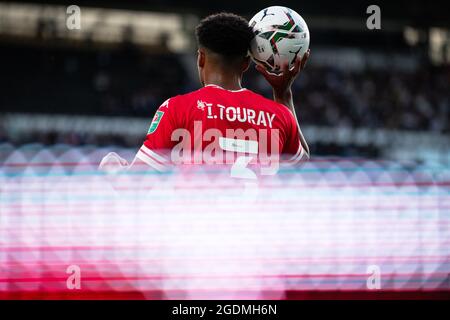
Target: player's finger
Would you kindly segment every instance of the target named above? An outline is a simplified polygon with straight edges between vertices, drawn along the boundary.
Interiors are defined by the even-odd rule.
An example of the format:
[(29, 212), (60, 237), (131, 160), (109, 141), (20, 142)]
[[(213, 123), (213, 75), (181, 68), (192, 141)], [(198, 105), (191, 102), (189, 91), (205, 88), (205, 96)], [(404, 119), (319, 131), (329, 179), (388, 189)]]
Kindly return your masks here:
[(308, 49), (306, 53), (304, 55), (301, 62), (301, 69), (304, 69), (306, 65), (308, 58), (309, 60), (310, 54), (310, 49)]
[(256, 70), (260, 73), (267, 79), (269, 79), (271, 76), (266, 69), (262, 66), (258, 64), (257, 64), (255, 68), (256, 68)]
[(294, 66), (291, 72), (292, 76), (295, 77), (298, 73), (300, 70), (301, 63), (301, 59), (297, 56), (294, 62)]
[(264, 76), (266, 75), (266, 71), (265, 68), (258, 64), (256, 64), (255, 67), (256, 70)]
[(267, 73), (266, 72), (266, 69), (262, 66), (258, 64), (256, 64), (255, 67), (257, 71), (263, 74)]
[(289, 67), (289, 63), (287, 62), (283, 62), (281, 65), (281, 69), (282, 75), (289, 75), (290, 73)]

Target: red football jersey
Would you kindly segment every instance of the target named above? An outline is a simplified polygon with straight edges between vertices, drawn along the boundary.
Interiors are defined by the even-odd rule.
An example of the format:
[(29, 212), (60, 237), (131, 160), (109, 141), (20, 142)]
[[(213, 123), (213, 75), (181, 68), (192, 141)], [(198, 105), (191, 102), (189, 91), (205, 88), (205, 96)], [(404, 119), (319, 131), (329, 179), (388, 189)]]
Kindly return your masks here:
[(287, 159), (289, 163), (296, 163), (302, 160), (305, 154), (300, 141), (299, 131), (295, 117), (287, 107), (244, 88), (236, 91), (227, 90), (215, 85), (208, 85), (198, 90), (187, 94), (176, 96), (165, 101), (157, 110), (149, 129), (146, 140), (137, 154), (137, 158), (158, 170), (164, 170), (170, 164), (234, 164), (238, 162), (243, 166), (260, 163), (277, 161), (282, 154), (289, 155)]

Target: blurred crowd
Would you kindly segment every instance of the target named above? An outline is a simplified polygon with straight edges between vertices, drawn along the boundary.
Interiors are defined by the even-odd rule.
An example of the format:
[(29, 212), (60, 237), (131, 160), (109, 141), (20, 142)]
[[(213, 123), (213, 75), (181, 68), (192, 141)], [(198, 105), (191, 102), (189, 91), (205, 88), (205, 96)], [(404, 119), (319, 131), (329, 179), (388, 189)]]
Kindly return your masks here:
[[(294, 95), (296, 107), (302, 123), (326, 126), (338, 126), (425, 131), (450, 133), (450, 68), (438, 68), (426, 67), (414, 72), (402, 72), (391, 70), (366, 70), (357, 72), (328, 67), (314, 67), (308, 66), (294, 84)], [(250, 86), (270, 97), (271, 92), (263, 78), (251, 72), (246, 82)]]
[[(0, 104), (2, 111), (61, 114), (82, 114), (108, 116), (134, 116), (151, 118), (159, 105), (169, 97), (196, 89), (200, 84), (189, 76), (179, 56), (165, 52), (149, 54), (126, 44), (120, 49), (79, 49), (41, 46), (27, 47), (4, 45), (2, 51), (0, 82), (1, 89)], [(417, 71), (403, 72), (392, 70), (376, 70), (352, 71), (329, 67), (318, 67), (311, 63), (295, 83), (294, 88), (295, 101), (300, 121), (304, 125), (339, 126), (426, 131), (450, 133), (450, 68), (425, 65)], [(54, 134), (29, 136), (29, 140), (38, 140), (45, 143), (61, 142), (74, 144), (95, 143), (106, 143), (127, 144), (126, 140), (120, 137), (88, 137), (75, 134), (60, 136)], [(271, 91), (268, 83), (251, 67), (245, 77), (244, 86), (270, 97)], [(0, 128), (0, 140), (8, 142), (9, 134)]]
[(185, 82), (185, 72), (175, 55), (160, 53), (147, 54), (130, 45), (125, 44), (119, 49), (97, 48), (93, 49), (85, 48), (14, 47), (10, 46), (0, 47), (2, 51), (0, 83), (3, 89), (0, 98), (0, 104), (4, 110), (11, 112), (102, 115), (111, 116), (152, 116), (155, 107), (159, 106), (162, 98), (179, 94)]

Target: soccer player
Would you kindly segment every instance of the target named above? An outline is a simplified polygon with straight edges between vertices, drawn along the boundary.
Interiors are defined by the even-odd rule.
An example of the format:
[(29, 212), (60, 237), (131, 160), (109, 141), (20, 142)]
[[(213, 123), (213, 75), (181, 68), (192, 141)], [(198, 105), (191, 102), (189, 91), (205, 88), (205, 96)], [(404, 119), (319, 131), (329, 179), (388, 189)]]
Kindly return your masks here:
[[(292, 97), (291, 85), (305, 64), (310, 54), (309, 49), (302, 59), (297, 58), (292, 69), (285, 65), (280, 75), (273, 75), (260, 66), (256, 67), (273, 88), (273, 101), (242, 87), (241, 83), (244, 72), (248, 69), (250, 62), (248, 53), (250, 42), (254, 35), (246, 20), (238, 15), (227, 13), (220, 13), (205, 17), (196, 28), (198, 47), (197, 67), (202, 88), (196, 91), (170, 98), (159, 107), (150, 125), (146, 139), (130, 167), (146, 165), (160, 171), (165, 171), (170, 164), (195, 163), (212, 163), (219, 164), (230, 160), (235, 168), (244, 168), (253, 163), (267, 159), (267, 155), (287, 155), (287, 162), (296, 163), (309, 158), (309, 149), (298, 124)], [(126, 161), (115, 154), (109, 154), (102, 162), (101, 167), (111, 161), (127, 166)], [(235, 156), (224, 159), (223, 154), (232, 154)]]

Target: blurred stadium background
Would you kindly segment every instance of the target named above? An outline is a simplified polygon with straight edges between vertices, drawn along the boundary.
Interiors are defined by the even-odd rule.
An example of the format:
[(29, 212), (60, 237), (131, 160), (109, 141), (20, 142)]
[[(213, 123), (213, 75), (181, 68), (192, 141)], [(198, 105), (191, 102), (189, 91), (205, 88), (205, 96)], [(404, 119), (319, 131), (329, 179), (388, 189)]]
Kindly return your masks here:
[[(198, 88), (195, 60), (194, 27), (202, 16), (227, 9), (250, 18), (256, 11), (274, 2), (196, 1), (191, 3), (172, 1), (79, 1), (82, 18), (81, 30), (67, 30), (67, 4), (62, 1), (34, 2), (0, 2), (1, 94), (0, 142), (19, 145), (28, 143), (86, 145), (116, 145), (138, 148), (156, 108), (169, 97)], [(295, 84), (296, 107), (314, 156), (341, 156), (397, 159), (436, 160), (449, 161), (450, 105), (450, 24), (447, 1), (381, 1), (382, 30), (368, 30), (366, 24), (368, 2), (362, 1), (284, 1), (285, 5), (290, 6), (302, 14), (310, 26), (312, 57), (306, 70)], [(251, 69), (244, 78), (247, 87), (270, 96), (270, 87)]]
[[(383, 272), (382, 286), (394, 299), (398, 290), (406, 297), (449, 297), (450, 244), (449, 221), (450, 133), (450, 25), (448, 1), (377, 1), (381, 9), (381, 30), (367, 30), (367, 1), (216, 1), (143, 0), (139, 1), (58, 1), (0, 2), (0, 298), (173, 298), (202, 298), (206, 295), (178, 295), (176, 290), (190, 288), (220, 290), (233, 285), (245, 290), (254, 285), (260, 292), (280, 286), (278, 294), (244, 293), (224, 297), (241, 298), (284, 298), (282, 291), (295, 291), (294, 298), (339, 297), (360, 298), (360, 290), (366, 291), (367, 265), (380, 265)], [(260, 190), (264, 201), (248, 204), (238, 189), (222, 189), (211, 180), (155, 177), (151, 175), (137, 178), (123, 177), (122, 188), (131, 192), (120, 197), (97, 176), (96, 166), (108, 151), (118, 151), (129, 161), (141, 145), (156, 108), (169, 97), (198, 88), (194, 28), (203, 15), (226, 10), (250, 17), (265, 6), (282, 4), (302, 14), (310, 29), (312, 56), (304, 72), (295, 83), (294, 93), (299, 120), (315, 160), (296, 171), (283, 171)], [(89, 279), (81, 294), (65, 291), (66, 266), (73, 263), (81, 264)], [(265, 81), (251, 68), (245, 77), (245, 86), (270, 97), (271, 91)], [(210, 264), (203, 275), (209, 280), (229, 266), (236, 276), (216, 282), (194, 278), (199, 259)], [(66, 26), (68, 4), (81, 7), (81, 30), (69, 30)], [(218, 209), (226, 209), (217, 194), (230, 196), (234, 205), (225, 217)], [(171, 182), (178, 186), (176, 195), (163, 193)], [(256, 280), (239, 278), (245, 271), (258, 276)], [(161, 203), (161, 195), (170, 196), (173, 201)], [(135, 290), (135, 294), (120, 295), (125, 290)], [(188, 278), (177, 278), (177, 272), (184, 272)], [(419, 295), (420, 289), (432, 295)], [(161, 269), (170, 273), (160, 277)], [(375, 293), (363, 297), (379, 298)], [(275, 279), (263, 274), (273, 272)], [(280, 211), (279, 201), (286, 202)], [(228, 248), (224, 239), (232, 240)], [(313, 294), (323, 289), (324, 295)]]

